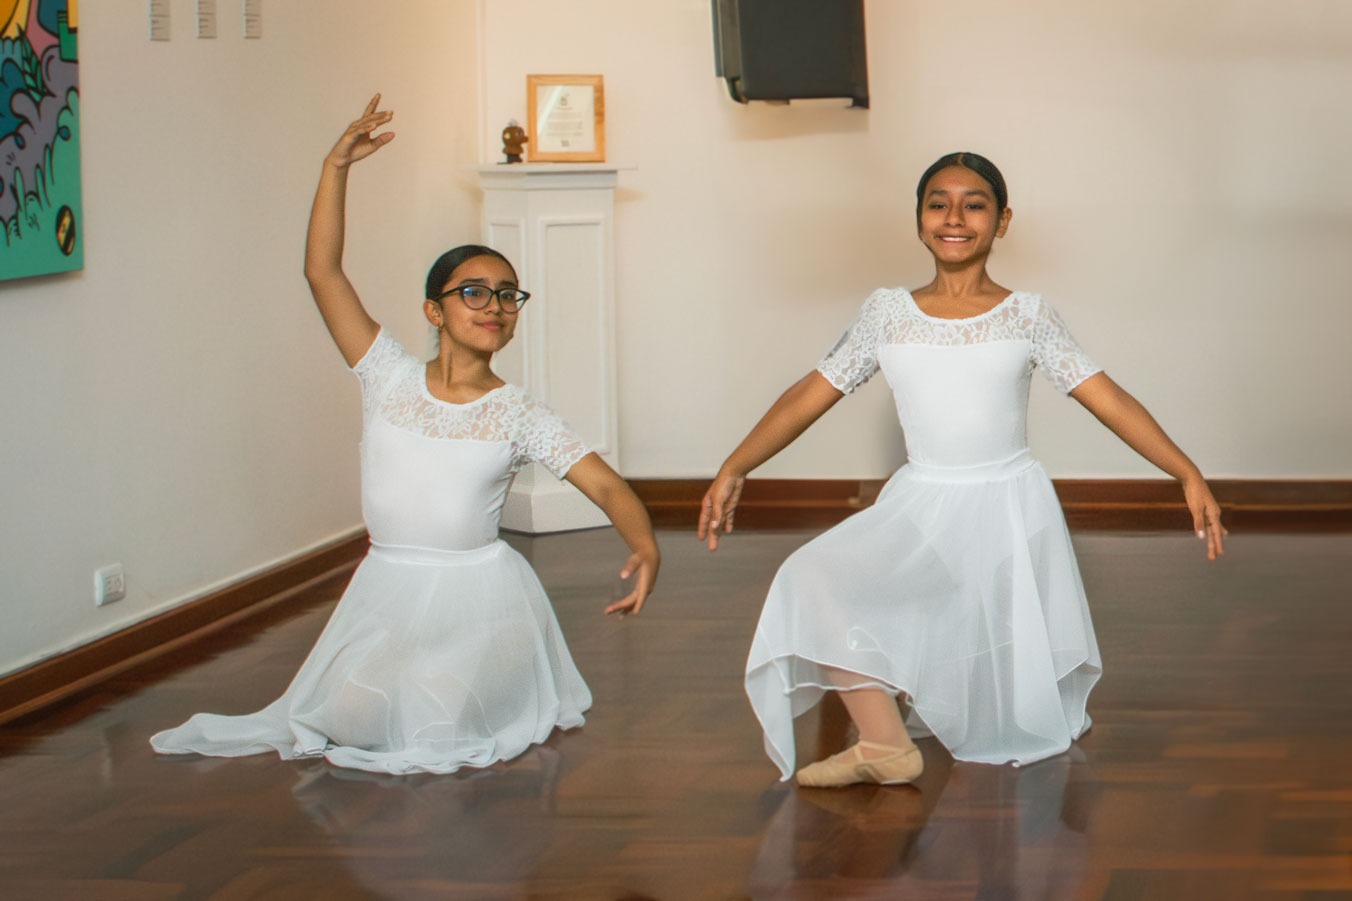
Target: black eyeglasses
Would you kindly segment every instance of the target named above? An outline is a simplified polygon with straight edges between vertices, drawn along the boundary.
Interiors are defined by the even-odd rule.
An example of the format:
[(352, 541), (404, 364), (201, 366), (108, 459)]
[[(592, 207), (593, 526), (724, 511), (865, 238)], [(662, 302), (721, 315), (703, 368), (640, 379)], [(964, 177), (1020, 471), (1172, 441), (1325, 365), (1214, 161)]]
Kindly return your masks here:
[(504, 313), (515, 313), (530, 298), (530, 293), (514, 287), (506, 287), (495, 290), (483, 285), (463, 285), (444, 292), (433, 299), (439, 301), (448, 296), (458, 294), (465, 305), (472, 310), (482, 310), (488, 306), (493, 297), (497, 297), (500, 308)]

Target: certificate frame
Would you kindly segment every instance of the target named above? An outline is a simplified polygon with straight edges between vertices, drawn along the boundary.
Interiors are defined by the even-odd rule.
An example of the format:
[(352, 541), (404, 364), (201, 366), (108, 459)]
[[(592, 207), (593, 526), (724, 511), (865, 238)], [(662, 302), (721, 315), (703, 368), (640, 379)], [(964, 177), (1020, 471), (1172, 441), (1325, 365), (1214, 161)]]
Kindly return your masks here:
[(527, 75), (527, 115), (531, 130), (526, 148), (528, 162), (605, 162), (605, 128), (604, 83), (602, 75)]

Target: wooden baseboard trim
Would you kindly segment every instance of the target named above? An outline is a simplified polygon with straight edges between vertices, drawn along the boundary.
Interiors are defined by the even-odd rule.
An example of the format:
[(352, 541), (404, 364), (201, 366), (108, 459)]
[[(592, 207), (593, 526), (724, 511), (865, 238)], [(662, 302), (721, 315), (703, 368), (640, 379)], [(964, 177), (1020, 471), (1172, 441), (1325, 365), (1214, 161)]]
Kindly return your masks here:
[(109, 678), (239, 620), (297, 597), (330, 588), (341, 589), (370, 545), (365, 532), (327, 544), (304, 555), (83, 646), (0, 678), (0, 725), (70, 697)]
[[(1228, 530), (1240, 532), (1352, 532), (1352, 481), (1320, 480), (1267, 480), (1213, 479), (1208, 482), (1222, 508), (1222, 519)], [(1191, 529), (1192, 520), (1177, 483), (1167, 479), (1133, 480), (1105, 479), (1061, 479), (1053, 480), (1068, 523), (1073, 528), (1119, 530)]]
[[(881, 480), (781, 479), (749, 479), (745, 484), (735, 519), (735, 527), (753, 530), (764, 530), (827, 527), (870, 505), (883, 485)], [(710, 480), (682, 479), (630, 479), (630, 484), (647, 508), (656, 527), (695, 529), (703, 496)]]
[[(1352, 531), (1352, 481), (1320, 480), (1250, 480), (1221, 479), (1209, 481), (1223, 509), (1223, 521), (1231, 531)], [(1164, 479), (1058, 479), (1053, 481), (1071, 529), (1135, 530), (1190, 529), (1191, 519), (1176, 481)], [(884, 480), (750, 479), (746, 484), (736, 518), (737, 528), (757, 530), (829, 527), (872, 503)], [(630, 481), (658, 527), (694, 529), (708, 479), (642, 479)]]

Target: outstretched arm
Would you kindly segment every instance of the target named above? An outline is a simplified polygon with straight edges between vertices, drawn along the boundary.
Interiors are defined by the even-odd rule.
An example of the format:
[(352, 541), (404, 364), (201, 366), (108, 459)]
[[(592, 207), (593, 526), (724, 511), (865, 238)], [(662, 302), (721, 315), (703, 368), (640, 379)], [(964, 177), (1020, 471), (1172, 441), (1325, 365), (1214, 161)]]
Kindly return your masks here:
[(1193, 517), (1194, 529), (1198, 537), (1206, 541), (1208, 560), (1223, 554), (1223, 539), (1228, 533), (1221, 523), (1221, 510), (1199, 469), (1169, 437), (1142, 404), (1101, 371), (1082, 383), (1069, 393), (1129, 446), (1150, 462), (1182, 483), (1185, 499)]
[(634, 588), (626, 597), (608, 606), (604, 613), (638, 613), (654, 587), (660, 565), (660, 553), (647, 511), (629, 485), (603, 460), (595, 453), (589, 453), (570, 468), (564, 477), (605, 512), (632, 553), (620, 573), (621, 580), (635, 576)]
[(352, 123), (325, 158), (309, 221), (305, 259), (305, 275), (324, 322), (348, 365), (354, 366), (368, 350), (379, 331), (379, 326), (368, 314), (342, 268), (345, 226), (345, 200), (348, 171), (351, 164), (367, 157), (394, 138), (392, 131), (373, 136), (373, 131), (391, 121), (393, 111), (377, 111), (380, 95), (376, 94), (367, 105), (362, 117)]
[(697, 533), (699, 540), (707, 541), (710, 551), (716, 550), (720, 533), (726, 534), (732, 532), (734, 515), (747, 474), (785, 448), (845, 395), (817, 371), (813, 371), (789, 388), (772, 406), (723, 464), (703, 499)]

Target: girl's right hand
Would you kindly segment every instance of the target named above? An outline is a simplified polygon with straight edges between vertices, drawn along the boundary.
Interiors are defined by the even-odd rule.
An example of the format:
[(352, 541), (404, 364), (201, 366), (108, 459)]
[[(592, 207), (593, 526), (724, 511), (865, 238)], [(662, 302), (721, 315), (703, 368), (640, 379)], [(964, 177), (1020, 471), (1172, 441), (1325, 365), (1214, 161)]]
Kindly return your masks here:
[(698, 540), (707, 541), (710, 551), (716, 551), (720, 533), (727, 534), (733, 530), (733, 521), (736, 508), (740, 498), (746, 477), (741, 475), (724, 474), (720, 472), (711, 485), (703, 498), (697, 532)]
[(382, 111), (377, 110), (381, 94), (377, 93), (367, 105), (363, 114), (360, 118), (352, 122), (326, 158), (327, 162), (340, 169), (371, 155), (394, 138), (394, 132), (385, 132), (378, 135), (371, 134), (378, 128), (388, 123), (393, 118), (393, 112), (388, 110)]

